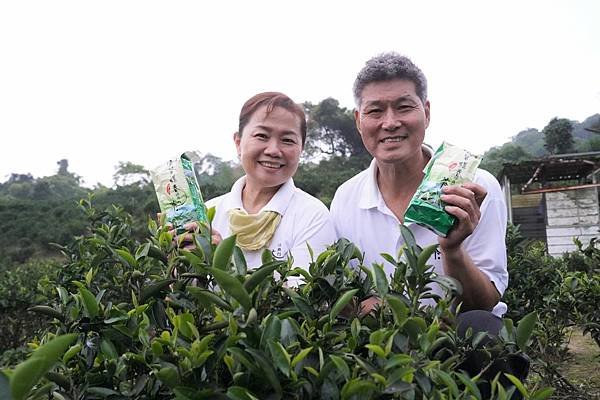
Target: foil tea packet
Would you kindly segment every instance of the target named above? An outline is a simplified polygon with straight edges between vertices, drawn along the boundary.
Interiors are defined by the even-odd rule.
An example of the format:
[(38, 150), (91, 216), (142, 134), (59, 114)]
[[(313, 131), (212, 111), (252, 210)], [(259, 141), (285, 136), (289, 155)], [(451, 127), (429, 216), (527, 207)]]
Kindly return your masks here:
[(443, 186), (457, 185), (471, 181), (475, 178), (476, 171), (481, 159), (467, 151), (443, 141), (423, 170), (425, 175), (422, 181), (410, 202), (404, 217), (405, 222), (414, 222), (431, 230), (440, 236), (445, 237), (454, 225), (457, 218), (443, 210), (446, 204), (441, 201), (442, 190)]
[(172, 224), (178, 233), (185, 232), (183, 226), (190, 222), (196, 221), (202, 224), (208, 225), (207, 211), (202, 196), (196, 175), (194, 165), (194, 160), (198, 156), (193, 152), (186, 152), (177, 157), (173, 158), (155, 168), (150, 171), (151, 178), (154, 186), (161, 212), (166, 216), (165, 222)]

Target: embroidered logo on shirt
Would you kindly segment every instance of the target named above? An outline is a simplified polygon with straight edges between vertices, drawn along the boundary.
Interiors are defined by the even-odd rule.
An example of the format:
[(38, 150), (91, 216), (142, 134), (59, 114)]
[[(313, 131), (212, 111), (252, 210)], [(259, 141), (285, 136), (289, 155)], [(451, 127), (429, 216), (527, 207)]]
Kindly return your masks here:
[(272, 254), (275, 259), (277, 259), (281, 260), (287, 257), (287, 251), (284, 250), (283, 245), (282, 243), (278, 243), (271, 251)]

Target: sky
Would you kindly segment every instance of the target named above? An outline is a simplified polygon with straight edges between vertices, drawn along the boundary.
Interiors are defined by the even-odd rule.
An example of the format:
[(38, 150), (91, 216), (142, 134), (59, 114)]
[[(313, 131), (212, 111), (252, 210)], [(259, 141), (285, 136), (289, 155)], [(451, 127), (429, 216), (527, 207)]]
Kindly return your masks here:
[(47, 1), (5, 0), (0, 2), (0, 182), (7, 180), (11, 173), (29, 173), (38, 178), (56, 173), (58, 159), (68, 159), (70, 171), (80, 175), (88, 187), (100, 183), (110, 186), (118, 161), (128, 161), (151, 168), (184, 151), (194, 149), (230, 160), (237, 157), (232, 139), (240, 109), (246, 99), (262, 91), (282, 91), (298, 102), (310, 101), (315, 103), (332, 96), (344, 107), (353, 109), (352, 86), (355, 76), (370, 57), (390, 50), (409, 56), (428, 76), (431, 122), (425, 140), (435, 146), (444, 140), (480, 154), (528, 128), (542, 129), (554, 116), (580, 121), (600, 111), (600, 1), (580, 1), (376, 1), (179, 1), (175, 2), (111, 0), (99, 1)]

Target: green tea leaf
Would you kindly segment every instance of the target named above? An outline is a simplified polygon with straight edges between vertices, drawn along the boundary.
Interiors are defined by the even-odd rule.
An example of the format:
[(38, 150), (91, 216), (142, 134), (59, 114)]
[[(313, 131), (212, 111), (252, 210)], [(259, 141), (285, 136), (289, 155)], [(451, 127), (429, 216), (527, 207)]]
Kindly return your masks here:
[(456, 374), (461, 381), (473, 396), (475, 396), (477, 400), (481, 400), (482, 398), (481, 392), (473, 380), (469, 377), (462, 373), (458, 373)]
[(389, 284), (382, 264), (374, 263), (372, 267), (373, 275), (373, 279), (375, 283), (376, 287), (378, 293), (381, 298), (385, 297), (388, 292), (389, 288)]
[(281, 398), (282, 394), (282, 390), (280, 382), (275, 373), (271, 365), (266, 358), (263, 353), (256, 349), (248, 348), (247, 351), (249, 353), (253, 356), (255, 362), (260, 366), (261, 374), (258, 378), (266, 378), (271, 386), (275, 391), (277, 398)]
[(315, 313), (313, 309), (307, 301), (299, 295), (295, 291), (288, 288), (284, 288), (284, 290), (288, 295), (296, 307), (307, 319), (311, 319), (315, 318)]
[(511, 374), (505, 373), (504, 374), (519, 391), (524, 397), (524, 398), (528, 398), (529, 394), (527, 390), (524, 386), (522, 382), (515, 376)]
[(399, 366), (409, 364), (413, 362), (414, 361), (412, 357), (410, 355), (406, 354), (395, 354), (387, 361), (384, 367), (385, 370), (396, 368)]
[(213, 276), (223, 291), (235, 299), (248, 311), (252, 308), (251, 298), (246, 290), (237, 278), (231, 275), (227, 272), (223, 270), (215, 268), (208, 268), (209, 271)]
[(69, 348), (64, 354), (62, 359), (65, 364), (72, 358), (80, 352), (82, 348), (82, 344), (78, 343)]
[(302, 350), (295, 356), (294, 357), (291, 362), (291, 366), (292, 368), (294, 367), (300, 362), (312, 351), (313, 347), (312, 346)]
[(272, 252), (268, 249), (264, 249), (262, 253), (261, 254), (261, 261), (263, 265), (273, 262), (274, 260)]
[(419, 255), (417, 260), (418, 264), (422, 267), (424, 267), (431, 256), (436, 250), (438, 248), (438, 244), (436, 244), (425, 247)]
[(140, 297), (139, 302), (143, 304), (147, 303), (150, 299), (164, 296), (163, 292), (172, 284), (176, 282), (176, 279), (167, 279), (165, 280), (158, 281), (142, 288)]
[(247, 275), (247, 265), (245, 257), (242, 251), (239, 247), (235, 246), (234, 245), (233, 252), (233, 262), (238, 275), (243, 276)]
[(229, 347), (227, 350), (230, 352), (234, 359), (243, 365), (251, 372), (255, 374), (260, 373), (258, 367), (252, 362), (247, 354), (242, 349), (234, 347)]
[(230, 304), (226, 302), (223, 298), (208, 290), (197, 287), (191, 286), (187, 286), (186, 290), (201, 303), (204, 308), (207, 309), (212, 305), (214, 305), (222, 309), (229, 311), (234, 311)]
[(238, 386), (232, 386), (227, 389), (227, 397), (232, 400), (260, 400), (256, 397), (249, 391), (246, 388)]
[(236, 241), (236, 235), (231, 236), (222, 240), (219, 244), (215, 250), (213, 260), (213, 267), (220, 270), (224, 271), (228, 269), (230, 260), (233, 253), (234, 246)]
[(99, 314), (99, 306), (94, 295), (80, 282), (75, 281), (73, 282), (78, 288), (79, 294), (82, 300), (84, 308), (90, 318), (96, 318)]
[(209, 224), (212, 224), (212, 222), (216, 213), (216, 209), (214, 206), (209, 208), (206, 211)]
[(25, 399), (27, 395), (33, 387), (50, 369), (66, 350), (77, 338), (77, 334), (65, 334), (67, 335), (58, 336), (54, 338), (34, 351), (30, 358), (18, 365), (13, 372), (10, 378), (10, 386), (13, 400), (20, 400)]
[(400, 225), (401, 236), (402, 236), (404, 241), (409, 248), (416, 248), (417, 246), (416, 241), (412, 232), (407, 226), (402, 224), (403, 225)]
[(422, 318), (418, 317), (411, 317), (406, 320), (404, 324), (404, 329), (408, 334), (412, 342), (417, 342), (419, 335), (423, 333), (427, 326), (426, 322)]
[(180, 253), (187, 261), (190, 265), (194, 267), (198, 267), (202, 265), (204, 263), (204, 259), (195, 254), (196, 253), (184, 249), (180, 251)]
[(272, 276), (273, 272), (286, 263), (278, 260), (264, 265), (257, 269), (252, 272), (250, 276), (247, 277), (244, 283), (244, 287), (248, 293), (252, 293), (257, 286), (261, 283), (268, 277)]
[(155, 373), (155, 374), (158, 379), (163, 382), (168, 386), (172, 388), (179, 384), (179, 375), (177, 371), (174, 367), (164, 367)]
[(446, 372), (442, 370), (438, 369), (434, 370), (432, 370), (442, 381), (450, 391), (451, 394), (456, 398), (459, 394), (459, 390), (457, 385), (453, 378)]
[(118, 358), (118, 354), (114, 345), (108, 338), (103, 338), (101, 341), (100, 347), (102, 352), (107, 360), (111, 359), (115, 359)]
[(338, 371), (341, 373), (345, 380), (348, 380), (350, 377), (350, 370), (345, 360), (342, 358), (338, 356), (331, 354), (329, 356), (331, 360), (335, 365)]
[(397, 324), (401, 324), (405, 321), (409, 314), (409, 307), (405, 303), (403, 299), (396, 295), (388, 294), (385, 298), (390, 306), (395, 320)]
[(340, 313), (347, 304), (349, 304), (353, 297), (358, 291), (360, 289), (353, 289), (347, 291), (339, 297), (331, 309), (330, 314), (330, 321), (334, 321), (339, 313)]
[(378, 345), (374, 344), (366, 344), (365, 347), (367, 348), (377, 355), (382, 358), (385, 358), (385, 352), (383, 348)]
[(383, 258), (391, 264), (395, 266), (399, 265), (398, 264), (397, 262), (391, 255), (386, 253), (383, 253), (381, 254), (382, 258)]
[(90, 268), (86, 274), (85, 277), (86, 284), (89, 286), (91, 285), (91, 282), (93, 278), (94, 274), (93, 268)]
[(137, 268), (138, 263), (137, 262), (133, 255), (131, 254), (127, 248), (124, 248), (120, 249), (115, 249), (115, 251), (118, 255), (120, 258), (126, 265), (127, 266), (131, 268)]
[(438, 275), (431, 278), (432, 281), (437, 283), (442, 287), (457, 295), (462, 295), (462, 286), (460, 281), (449, 276), (442, 275)]
[(151, 243), (146, 243), (144, 244), (139, 246), (136, 251), (135, 256), (136, 261), (140, 259), (141, 258), (146, 257), (148, 254), (150, 249)]
[(516, 330), (516, 343), (519, 348), (524, 351), (532, 335), (534, 329), (537, 322), (538, 317), (536, 312), (531, 312), (525, 316), (520, 320)]
[(552, 388), (548, 387), (549, 388), (545, 388), (537, 390), (531, 394), (530, 400), (544, 400), (550, 398), (553, 394), (555, 390), (556, 389)]
[(34, 312), (43, 314), (59, 320), (60, 321), (64, 321), (65, 317), (64, 318), (63, 314), (51, 307), (43, 305), (37, 305), (27, 309), (28, 311), (32, 311)]
[(290, 373), (291, 358), (283, 346), (278, 342), (273, 341), (269, 341), (268, 346), (275, 366), (287, 377), (289, 377)]
[(376, 387), (374, 383), (356, 378), (355, 379), (348, 381), (343, 387), (341, 391), (341, 400), (369, 400), (373, 399), (376, 391)]

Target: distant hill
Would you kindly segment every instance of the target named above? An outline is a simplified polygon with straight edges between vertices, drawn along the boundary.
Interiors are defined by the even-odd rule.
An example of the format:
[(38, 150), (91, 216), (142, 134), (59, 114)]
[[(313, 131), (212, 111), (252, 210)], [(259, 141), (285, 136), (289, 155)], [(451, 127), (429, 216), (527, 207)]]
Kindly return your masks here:
[[(529, 128), (520, 132), (516, 135), (512, 137), (511, 141), (499, 146), (495, 146), (491, 148), (484, 154), (481, 167), (498, 176), (502, 168), (503, 163), (510, 162), (515, 162), (535, 158), (540, 158), (549, 154), (544, 145), (545, 145), (544, 135), (540, 130), (533, 128)], [(579, 152), (600, 151), (600, 134), (594, 133), (585, 128), (600, 130), (600, 114), (595, 114), (585, 119), (583, 122), (571, 121), (573, 125), (573, 130), (572, 134), (575, 142), (575, 151)]]
[[(590, 132), (585, 128), (600, 128), (600, 114), (596, 114), (586, 118), (583, 122), (573, 121), (573, 137), (575, 141), (575, 146), (576, 150), (582, 152), (591, 150), (588, 145), (590, 141), (600, 137), (600, 135)], [(548, 153), (544, 147), (544, 136), (542, 132), (537, 129), (531, 128), (518, 133), (517, 135), (513, 137), (511, 143), (521, 146), (524, 150), (533, 156), (540, 157), (547, 155)]]

